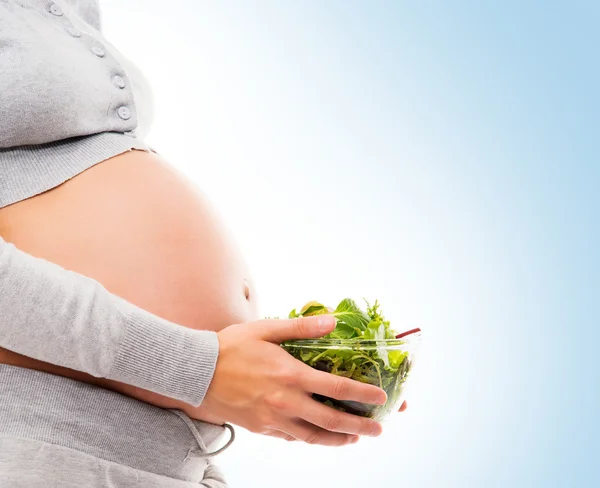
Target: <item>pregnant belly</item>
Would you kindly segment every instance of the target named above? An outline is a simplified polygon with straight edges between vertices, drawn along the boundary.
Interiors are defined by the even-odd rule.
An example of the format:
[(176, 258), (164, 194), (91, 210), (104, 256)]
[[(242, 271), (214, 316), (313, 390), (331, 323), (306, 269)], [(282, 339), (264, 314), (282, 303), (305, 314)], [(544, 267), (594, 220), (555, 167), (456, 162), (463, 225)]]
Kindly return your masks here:
[[(93, 167), (57, 188), (0, 210), (0, 235), (22, 250), (88, 276), (100, 282), (110, 291), (149, 311), (183, 326), (217, 331), (229, 325), (257, 319), (256, 297), (251, 277), (235, 243), (202, 193), (158, 155), (141, 151), (132, 151), (112, 158)], [(98, 383), (96, 379), (62, 368), (55, 367), (0, 349), (0, 362), (52, 372), (86, 381)]]

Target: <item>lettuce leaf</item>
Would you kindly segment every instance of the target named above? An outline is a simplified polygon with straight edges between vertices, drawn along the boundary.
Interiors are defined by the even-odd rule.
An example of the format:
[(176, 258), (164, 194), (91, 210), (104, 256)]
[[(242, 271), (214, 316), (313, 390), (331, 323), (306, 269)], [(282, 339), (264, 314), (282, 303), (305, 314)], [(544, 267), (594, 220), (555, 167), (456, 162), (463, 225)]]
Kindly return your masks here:
[[(381, 387), (388, 393), (388, 406), (380, 407), (352, 402), (344, 402), (316, 395), (316, 399), (336, 408), (360, 415), (375, 418), (383, 416), (385, 410), (398, 399), (411, 366), (407, 352), (400, 350), (386, 350), (384, 339), (394, 339), (396, 334), (382, 314), (377, 300), (372, 306), (366, 301), (367, 308), (365, 312), (351, 298), (344, 298), (334, 310), (317, 301), (310, 301), (302, 307), (299, 312), (295, 309), (290, 312), (289, 318), (326, 314), (332, 314), (336, 319), (336, 328), (323, 339), (349, 339), (356, 340), (356, 346), (344, 349), (332, 349), (296, 347), (292, 343), (283, 345), (294, 357), (317, 369)], [(361, 347), (361, 340), (371, 340), (382, 341), (375, 349), (366, 350)]]

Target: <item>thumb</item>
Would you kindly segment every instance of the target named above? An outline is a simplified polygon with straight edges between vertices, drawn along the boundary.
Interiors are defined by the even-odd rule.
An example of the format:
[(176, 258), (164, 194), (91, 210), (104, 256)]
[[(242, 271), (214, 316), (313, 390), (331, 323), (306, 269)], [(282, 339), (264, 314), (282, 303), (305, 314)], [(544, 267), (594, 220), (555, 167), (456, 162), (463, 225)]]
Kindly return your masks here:
[(257, 336), (266, 341), (277, 343), (281, 343), (287, 340), (296, 339), (300, 339), (319, 338), (333, 331), (336, 325), (335, 317), (331, 315), (318, 315), (284, 320), (280, 319), (261, 321), (255, 329)]

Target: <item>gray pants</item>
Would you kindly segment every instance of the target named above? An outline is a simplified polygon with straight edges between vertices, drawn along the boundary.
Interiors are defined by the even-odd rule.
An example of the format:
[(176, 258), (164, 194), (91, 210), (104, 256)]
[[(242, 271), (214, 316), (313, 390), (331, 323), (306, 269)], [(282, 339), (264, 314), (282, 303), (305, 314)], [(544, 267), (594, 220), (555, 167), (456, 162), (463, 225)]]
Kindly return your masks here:
[(222, 475), (212, 462), (212, 452), (222, 442), (224, 427), (191, 420), (181, 412), (161, 409), (108, 390), (69, 379), (31, 370), (0, 364), (0, 488), (110, 488), (140, 487), (149, 488), (181, 488), (188, 487), (225, 488), (226, 484)]

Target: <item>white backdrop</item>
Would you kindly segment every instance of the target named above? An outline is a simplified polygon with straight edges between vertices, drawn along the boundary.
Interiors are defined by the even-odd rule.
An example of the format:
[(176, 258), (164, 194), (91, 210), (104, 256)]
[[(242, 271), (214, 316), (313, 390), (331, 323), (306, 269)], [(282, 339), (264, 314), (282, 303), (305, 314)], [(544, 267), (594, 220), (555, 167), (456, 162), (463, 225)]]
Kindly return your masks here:
[(149, 142), (210, 195), (239, 241), (257, 281), (263, 315), (281, 315), (311, 299), (332, 303), (346, 296), (377, 298), (396, 329), (423, 328), (424, 342), (408, 392), (409, 410), (386, 424), (384, 436), (341, 449), (327, 449), (266, 439), (240, 432), (238, 442), (219, 459), (233, 486), (248, 488), (362, 486), (456, 487), (537, 486), (542, 459), (531, 454), (544, 439), (551, 444), (546, 426), (552, 421), (544, 408), (552, 390), (544, 378), (544, 322), (550, 319), (540, 282), (549, 279), (548, 262), (557, 248), (536, 246), (550, 235), (536, 214), (540, 207), (528, 188), (543, 178), (526, 164), (549, 157), (541, 141), (552, 140), (535, 111), (535, 90), (525, 90), (519, 71), (498, 74), (511, 63), (509, 55), (485, 36), (489, 23), (476, 32), (465, 10), (437, 15), (415, 5), (403, 12), (395, 2), (221, 2), (174, 0), (170, 2), (103, 0), (105, 36), (143, 69), (155, 89), (156, 119)]

